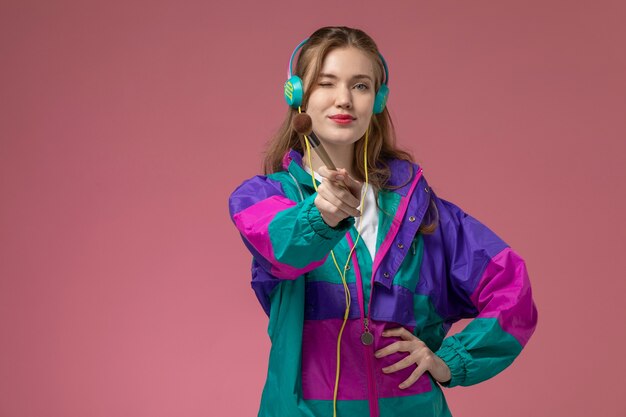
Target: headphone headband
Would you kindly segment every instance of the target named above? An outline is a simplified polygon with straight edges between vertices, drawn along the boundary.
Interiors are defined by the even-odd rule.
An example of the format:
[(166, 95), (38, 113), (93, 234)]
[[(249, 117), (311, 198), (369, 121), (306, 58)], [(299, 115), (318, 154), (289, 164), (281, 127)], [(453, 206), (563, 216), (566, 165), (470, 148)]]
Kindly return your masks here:
[(291, 55), (288, 68), (288, 75), (287, 77), (288, 79), (292, 77), (292, 67), (294, 58), (297, 53), (309, 39), (310, 38), (306, 38), (298, 44)]
[[(291, 78), (293, 75), (293, 62), (295, 57), (297, 53), (304, 45), (310, 38), (306, 38), (298, 44), (292, 53), (289, 61), (288, 70), (288, 74), (287, 79)], [(378, 54), (382, 62), (384, 69), (384, 79), (382, 83), (388, 85), (389, 81), (389, 75), (388, 66), (382, 54), (379, 51)]]

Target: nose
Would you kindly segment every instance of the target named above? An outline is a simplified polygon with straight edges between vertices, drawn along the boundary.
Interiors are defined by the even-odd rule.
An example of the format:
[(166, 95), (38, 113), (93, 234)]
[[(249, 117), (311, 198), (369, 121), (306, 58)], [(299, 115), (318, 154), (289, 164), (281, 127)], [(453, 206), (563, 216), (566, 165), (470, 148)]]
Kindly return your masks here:
[(342, 108), (351, 108), (352, 104), (352, 95), (351, 90), (347, 87), (341, 87), (336, 90), (337, 93), (335, 98), (336, 106)]

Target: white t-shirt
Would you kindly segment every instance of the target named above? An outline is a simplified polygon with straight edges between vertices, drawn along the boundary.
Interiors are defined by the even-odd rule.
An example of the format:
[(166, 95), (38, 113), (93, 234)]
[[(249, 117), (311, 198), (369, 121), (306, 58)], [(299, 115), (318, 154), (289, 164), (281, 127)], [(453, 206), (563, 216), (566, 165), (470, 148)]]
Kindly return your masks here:
[[(360, 217), (355, 218), (355, 226), (358, 231), (360, 226), (361, 227), (360, 231), (361, 237), (365, 243), (370, 253), (372, 260), (375, 258), (378, 223), (378, 208), (376, 203), (376, 199), (373, 186), (369, 183), (365, 197), (364, 208)], [(323, 177), (316, 172), (314, 174), (316, 179), (321, 182)], [(305, 169), (310, 175), (311, 171), (308, 166), (304, 166)], [(365, 184), (363, 184), (362, 193), (365, 189)], [(359, 205), (358, 209), (360, 210), (361, 206)]]

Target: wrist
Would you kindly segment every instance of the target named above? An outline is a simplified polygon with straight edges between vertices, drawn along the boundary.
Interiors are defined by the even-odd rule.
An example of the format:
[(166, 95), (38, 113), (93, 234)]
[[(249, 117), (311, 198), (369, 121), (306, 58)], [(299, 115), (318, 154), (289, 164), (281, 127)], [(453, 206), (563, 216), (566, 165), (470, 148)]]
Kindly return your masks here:
[(437, 364), (437, 368), (436, 375), (433, 376), (437, 382), (444, 384), (450, 381), (452, 376), (450, 368), (448, 366), (439, 356), (435, 355)]
[(336, 228), (339, 223), (339, 222), (334, 223), (332, 222), (331, 222), (325, 218), (323, 213), (320, 210), (320, 215), (325, 224), (332, 228)]

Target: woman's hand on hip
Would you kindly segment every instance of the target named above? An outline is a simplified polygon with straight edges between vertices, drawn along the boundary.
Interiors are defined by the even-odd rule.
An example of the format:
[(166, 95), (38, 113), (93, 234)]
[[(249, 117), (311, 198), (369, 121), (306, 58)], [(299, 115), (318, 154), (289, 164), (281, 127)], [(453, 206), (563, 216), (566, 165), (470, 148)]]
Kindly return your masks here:
[(324, 178), (317, 190), (317, 194), (314, 203), (320, 212), (322, 218), (328, 226), (335, 227), (342, 220), (350, 216), (357, 217), (361, 215), (360, 211), (356, 208), (360, 205), (361, 189), (362, 184), (349, 176), (346, 170), (342, 168), (336, 170), (330, 170), (323, 166), (318, 169), (318, 173)]
[(402, 389), (408, 388), (418, 380), (424, 372), (428, 371), (434, 379), (441, 383), (451, 380), (451, 373), (449, 368), (445, 362), (428, 348), (426, 344), (406, 329), (401, 327), (384, 331), (382, 335), (386, 337), (400, 337), (402, 340), (393, 343), (377, 351), (375, 355), (378, 359), (397, 352), (408, 352), (409, 354), (403, 359), (394, 364), (382, 369), (384, 373), (389, 373), (404, 369), (414, 364), (418, 366), (407, 379), (398, 386)]

